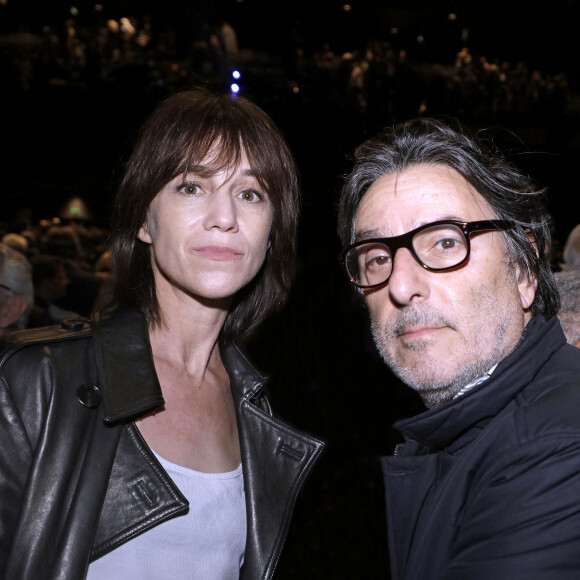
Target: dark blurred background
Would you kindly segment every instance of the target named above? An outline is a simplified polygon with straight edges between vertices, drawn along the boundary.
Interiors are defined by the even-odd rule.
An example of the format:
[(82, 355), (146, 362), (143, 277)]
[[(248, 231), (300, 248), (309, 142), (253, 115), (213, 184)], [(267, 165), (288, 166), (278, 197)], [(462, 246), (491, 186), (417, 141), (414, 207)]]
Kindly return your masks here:
[(580, 147), (580, 81), (577, 63), (580, 1), (558, 0), (540, 6), (517, 0), (475, 2), (411, 0), (390, 2), (317, 0), (112, 1), (0, 0), (0, 120), (4, 143), (0, 163), (0, 234), (28, 231), (31, 244), (39, 244), (50, 229), (69, 226), (92, 241), (79, 263), (90, 272), (106, 245), (108, 219), (116, 183), (142, 121), (160, 100), (178, 90), (200, 85), (218, 91), (237, 91), (266, 109), (286, 135), (301, 170), (304, 197), (296, 280), (287, 308), (270, 320), (248, 346), (259, 366), (272, 376), (271, 393), (276, 409), (290, 421), (328, 440), (328, 451), (304, 490), (276, 578), (389, 579), (380, 456), (391, 453), (398, 440), (392, 422), (422, 410), (415, 396), (391, 376), (377, 356), (368, 333), (365, 312), (355, 300), (337, 265), (336, 206), (343, 175), (349, 171), (354, 147), (384, 126), (418, 115), (453, 115), (475, 130), (484, 129), (510, 159), (548, 187), (555, 242), (553, 265), (558, 268), (560, 248), (580, 218), (576, 177)]

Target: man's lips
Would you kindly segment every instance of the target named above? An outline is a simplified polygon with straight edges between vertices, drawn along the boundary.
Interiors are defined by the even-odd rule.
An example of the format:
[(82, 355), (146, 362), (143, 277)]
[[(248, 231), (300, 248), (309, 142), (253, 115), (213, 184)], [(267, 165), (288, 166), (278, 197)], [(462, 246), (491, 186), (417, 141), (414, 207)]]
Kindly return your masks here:
[(206, 258), (218, 261), (236, 260), (241, 258), (242, 252), (230, 247), (213, 245), (208, 245), (194, 248), (194, 252), (199, 255)]
[(401, 332), (398, 333), (400, 337), (408, 339), (419, 338), (424, 337), (437, 331), (442, 330), (445, 326), (437, 326), (421, 325), (419, 326), (412, 326), (404, 328)]

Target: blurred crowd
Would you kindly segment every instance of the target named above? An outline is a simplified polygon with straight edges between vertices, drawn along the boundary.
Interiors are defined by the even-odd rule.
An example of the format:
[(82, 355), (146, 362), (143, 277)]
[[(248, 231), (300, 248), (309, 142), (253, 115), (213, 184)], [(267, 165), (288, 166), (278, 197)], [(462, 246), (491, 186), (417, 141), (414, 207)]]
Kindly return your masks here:
[[(0, 279), (10, 292), (3, 298), (22, 295), (28, 299), (20, 317), (4, 329), (32, 328), (61, 323), (65, 320), (83, 317), (90, 317), (92, 313), (102, 311), (112, 299), (112, 280), (110, 272), (110, 256), (107, 244), (108, 231), (79, 221), (63, 223), (56, 219), (52, 221), (44, 220), (35, 225), (29, 224), (19, 231), (5, 231), (0, 234), (0, 255), (10, 255), (10, 264), (5, 258), (0, 269)], [(19, 273), (14, 277), (13, 269)], [(0, 298), (0, 308), (3, 302)]]
[(362, 113), (382, 117), (440, 113), (468, 116), (494, 121), (502, 117), (561, 116), (569, 103), (570, 91), (566, 74), (562, 71), (554, 74), (529, 67), (527, 63), (488, 58), (472, 54), (467, 46), (460, 49), (454, 62), (442, 63), (422, 62), (388, 40), (369, 39), (365, 47), (354, 47), (351, 52), (338, 53), (322, 41), (319, 49), (307, 51), (296, 41), (294, 46), (282, 53), (266, 55), (249, 49), (240, 50), (235, 29), (226, 21), (213, 26), (198, 22), (186, 40), (172, 27), (157, 28), (150, 18), (127, 18), (103, 20), (93, 27), (81, 26), (72, 16), (59, 27), (45, 25), (40, 32), (21, 31), (0, 36), (0, 58), (6, 86), (19, 91), (29, 91), (52, 85), (73, 85), (90, 89), (99, 83), (118, 83), (138, 81), (146, 90), (154, 90), (162, 86), (171, 90), (200, 83), (228, 87), (233, 69), (247, 70), (263, 88), (263, 76), (270, 76), (270, 89), (296, 98), (333, 100), (338, 99)]
[(347, 83), (349, 94), (362, 111), (369, 109), (373, 114), (387, 118), (397, 115), (436, 114), (444, 113), (464, 117), (473, 117), (492, 122), (503, 119), (525, 118), (530, 115), (551, 117), (563, 115), (570, 100), (570, 91), (566, 74), (562, 72), (554, 75), (530, 68), (522, 61), (513, 64), (506, 60), (495, 59), (491, 61), (484, 56), (474, 56), (466, 46), (460, 50), (453, 64), (416, 63), (409, 59), (405, 50), (395, 51), (389, 42), (374, 41), (369, 43), (366, 50), (344, 55), (338, 61), (329, 54), (318, 59), (318, 66), (323, 66), (326, 60), (335, 68), (340, 61), (348, 66), (348, 79)]

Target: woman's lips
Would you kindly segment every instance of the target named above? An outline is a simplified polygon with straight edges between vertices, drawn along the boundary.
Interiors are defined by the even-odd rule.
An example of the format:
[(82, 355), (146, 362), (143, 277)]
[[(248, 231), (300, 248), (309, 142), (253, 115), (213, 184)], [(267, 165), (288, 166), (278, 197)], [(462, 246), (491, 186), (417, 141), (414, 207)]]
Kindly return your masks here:
[(237, 260), (241, 258), (242, 253), (232, 248), (224, 246), (209, 245), (196, 248), (193, 249), (195, 253), (209, 259), (219, 261)]

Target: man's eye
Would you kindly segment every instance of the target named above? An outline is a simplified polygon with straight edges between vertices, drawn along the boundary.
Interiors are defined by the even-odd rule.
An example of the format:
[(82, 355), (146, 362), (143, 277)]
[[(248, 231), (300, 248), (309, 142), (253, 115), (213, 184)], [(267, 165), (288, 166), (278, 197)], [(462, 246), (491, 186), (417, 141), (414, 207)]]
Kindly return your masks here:
[(365, 262), (365, 266), (366, 270), (371, 270), (382, 269), (390, 266), (390, 256), (386, 254), (382, 254), (369, 257)]
[(459, 240), (452, 238), (446, 238), (439, 240), (436, 245), (436, 248), (443, 250), (450, 250), (456, 248), (459, 244)]

